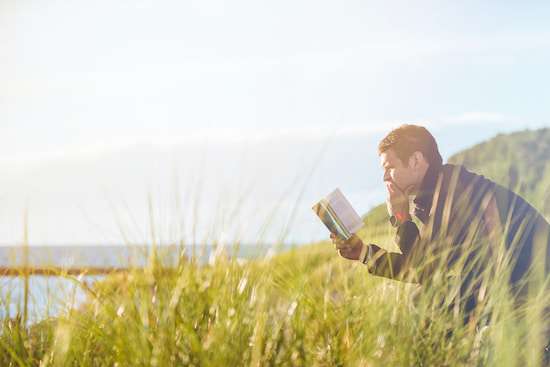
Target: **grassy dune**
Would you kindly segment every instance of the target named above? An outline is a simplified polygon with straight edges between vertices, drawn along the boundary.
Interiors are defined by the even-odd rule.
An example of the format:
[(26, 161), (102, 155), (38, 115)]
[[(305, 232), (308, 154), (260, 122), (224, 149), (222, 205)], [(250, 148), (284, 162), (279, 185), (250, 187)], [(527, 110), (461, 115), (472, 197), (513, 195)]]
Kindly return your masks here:
[[(532, 352), (541, 341), (537, 327), (542, 321), (535, 316), (546, 300), (536, 294), (520, 312), (511, 312), (511, 301), (502, 277), (494, 277), (494, 269), (488, 268), (484, 274), (491, 278), (485, 301), (478, 306), (477, 315), (493, 314), (490, 328), (480, 328), (474, 324), (463, 325), (460, 310), (448, 306), (461, 300), (452, 291), (458, 284), (456, 280), (445, 276), (446, 269), (437, 270), (429, 285), (424, 287), (371, 276), (363, 265), (340, 258), (328, 242), (306, 246), (268, 258), (244, 262), (221, 255), (213, 264), (200, 265), (193, 261), (183, 261), (177, 269), (166, 269), (153, 258), (148, 269), (112, 276), (96, 284), (89, 294), (89, 299), (79, 310), (71, 310), (57, 318), (45, 320), (26, 329), (17, 318), (4, 321), (0, 341), (0, 366), (231, 366), (240, 365), (263, 366), (269, 365), (286, 366), (418, 366), (497, 366), (538, 365), (537, 355)], [(375, 238), (378, 243), (389, 243), (388, 228), (379, 226)]]

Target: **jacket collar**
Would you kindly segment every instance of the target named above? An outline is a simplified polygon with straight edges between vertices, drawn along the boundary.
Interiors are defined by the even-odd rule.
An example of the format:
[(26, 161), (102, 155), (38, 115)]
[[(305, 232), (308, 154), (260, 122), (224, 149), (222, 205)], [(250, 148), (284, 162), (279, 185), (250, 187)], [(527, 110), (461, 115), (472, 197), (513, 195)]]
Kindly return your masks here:
[(413, 201), (415, 205), (414, 212), (415, 216), (419, 218), (423, 223), (426, 223), (431, 209), (435, 188), (437, 184), (437, 180), (443, 166), (439, 165), (430, 164), (428, 168), (420, 186), (417, 194)]

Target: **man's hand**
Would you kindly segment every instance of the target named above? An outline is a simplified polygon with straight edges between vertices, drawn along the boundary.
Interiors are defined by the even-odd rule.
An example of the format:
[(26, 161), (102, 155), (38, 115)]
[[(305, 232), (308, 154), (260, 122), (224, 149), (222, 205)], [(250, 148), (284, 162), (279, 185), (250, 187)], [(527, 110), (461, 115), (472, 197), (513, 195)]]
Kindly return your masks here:
[(347, 259), (354, 260), (358, 260), (362, 249), (364, 245), (360, 238), (354, 234), (346, 241), (342, 240), (334, 234), (331, 233), (330, 237), (338, 252), (341, 256)]
[(409, 204), (409, 195), (412, 188), (411, 185), (403, 190), (399, 189), (394, 183), (390, 181), (386, 181), (387, 195), (386, 201), (388, 213), (390, 216), (395, 215), (401, 221), (410, 219)]

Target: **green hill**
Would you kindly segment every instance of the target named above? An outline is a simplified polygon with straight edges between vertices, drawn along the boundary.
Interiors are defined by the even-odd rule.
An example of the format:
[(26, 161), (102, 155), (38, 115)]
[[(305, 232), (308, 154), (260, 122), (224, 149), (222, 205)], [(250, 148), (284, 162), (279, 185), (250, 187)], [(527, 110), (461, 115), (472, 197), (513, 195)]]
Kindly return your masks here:
[[(548, 217), (550, 212), (550, 128), (535, 130), (528, 130), (507, 134), (500, 134), (491, 139), (460, 152), (447, 159), (449, 163), (464, 165), (470, 171), (481, 174), (494, 181), (517, 192)], [(365, 215), (365, 220), (371, 225), (378, 225), (386, 221), (387, 215), (385, 211), (385, 204), (381, 204)]]

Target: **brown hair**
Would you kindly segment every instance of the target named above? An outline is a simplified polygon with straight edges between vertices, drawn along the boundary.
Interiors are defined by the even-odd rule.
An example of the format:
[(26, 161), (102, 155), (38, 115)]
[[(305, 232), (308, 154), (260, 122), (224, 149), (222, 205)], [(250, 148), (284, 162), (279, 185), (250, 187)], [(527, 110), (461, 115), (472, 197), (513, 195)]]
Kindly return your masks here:
[(413, 153), (417, 151), (421, 152), (430, 165), (434, 165), (438, 166), (442, 165), (442, 158), (439, 152), (435, 139), (427, 129), (421, 126), (409, 124), (405, 124), (391, 131), (387, 136), (383, 138), (379, 144), (378, 149), (379, 155), (392, 148), (400, 160), (406, 165), (408, 160)]

